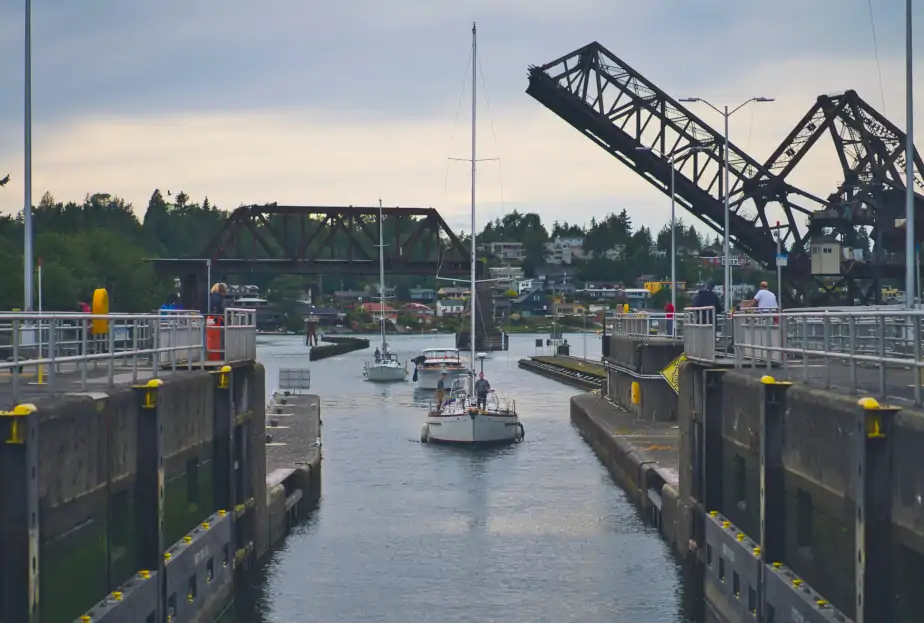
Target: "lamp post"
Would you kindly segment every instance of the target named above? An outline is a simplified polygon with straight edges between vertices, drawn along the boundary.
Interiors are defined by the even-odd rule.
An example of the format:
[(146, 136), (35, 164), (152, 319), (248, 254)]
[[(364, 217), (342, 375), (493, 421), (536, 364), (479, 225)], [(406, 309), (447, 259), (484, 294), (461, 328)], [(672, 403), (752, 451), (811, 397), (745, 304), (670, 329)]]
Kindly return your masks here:
[[(670, 222), (671, 234), (671, 303), (676, 317), (676, 288), (677, 284), (676, 277), (676, 258), (677, 254), (676, 243), (675, 194), (675, 169), (674, 165), (677, 156), (683, 154), (703, 151), (707, 151), (707, 147), (700, 145), (688, 145), (671, 152), (668, 157), (671, 179), (670, 185), (671, 207), (671, 218)], [(648, 152), (653, 152), (652, 148), (648, 147), (637, 147), (635, 151)], [(676, 324), (671, 322), (671, 334), (674, 336)]]
[(30, 313), (33, 309), (33, 234), (32, 211), (32, 127), (31, 80), (31, 0), (25, 0), (25, 54), (24, 77), (24, 192), (23, 214), (24, 234), (24, 310)]
[(906, 263), (905, 296), (906, 306), (910, 308), (914, 307), (916, 302), (916, 283), (915, 276), (917, 264), (915, 254), (916, 237), (915, 232), (914, 195), (914, 126), (913, 122), (914, 112), (913, 104), (912, 15), (912, 0), (906, 0), (906, 91), (907, 121), (905, 154), (906, 164)]
[(730, 111), (727, 105), (721, 110), (709, 102), (701, 98), (680, 98), (678, 101), (687, 103), (698, 102), (704, 103), (724, 117), (724, 205), (724, 262), (725, 266), (724, 275), (724, 282), (725, 314), (730, 312), (731, 291), (730, 244), (730, 190), (729, 178), (730, 174), (729, 159), (729, 117), (751, 102), (773, 102), (775, 98), (759, 97), (752, 97)]

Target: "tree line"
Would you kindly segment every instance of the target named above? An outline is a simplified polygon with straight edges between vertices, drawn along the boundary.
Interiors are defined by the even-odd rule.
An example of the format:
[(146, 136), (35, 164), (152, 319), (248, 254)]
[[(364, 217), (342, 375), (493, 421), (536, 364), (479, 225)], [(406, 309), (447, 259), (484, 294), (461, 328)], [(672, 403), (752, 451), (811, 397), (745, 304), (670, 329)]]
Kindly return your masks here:
[[(196, 202), (183, 192), (176, 194), (155, 190), (139, 219), (139, 211), (122, 198), (106, 193), (88, 194), (82, 202), (60, 202), (47, 192), (33, 209), (34, 261), (42, 263), (42, 301), (45, 309), (76, 310), (79, 301), (89, 302), (94, 289), (104, 286), (109, 291), (111, 309), (124, 312), (154, 311), (176, 287), (173, 279), (158, 276), (146, 258), (175, 257), (202, 257), (230, 213), (212, 204), (207, 197)], [(666, 225), (656, 234), (646, 227), (634, 228), (626, 209), (584, 226), (555, 221), (548, 229), (538, 214), (513, 212), (487, 224), (479, 236), (481, 242), (522, 241), (526, 249), (525, 272), (531, 276), (545, 261), (545, 243), (556, 237), (582, 237), (584, 249), (593, 253), (596, 258), (578, 266), (580, 280), (631, 283), (642, 273), (664, 278), (669, 272), (669, 257), (654, 257), (652, 249), (670, 250), (670, 228)], [(14, 216), (0, 216), (0, 257), (7, 274), (0, 282), (0, 309), (23, 309), (23, 223), (21, 214)], [(251, 283), (275, 294), (271, 298), (287, 301), (300, 296), (311, 286), (315, 292), (360, 288), (377, 280), (369, 277), (277, 276), (255, 274), (236, 279), (228, 277), (229, 283)], [(271, 229), (274, 236), (261, 236), (265, 246), (252, 247), (253, 242), (238, 241), (238, 257), (263, 257), (296, 244), (297, 228), (283, 227), (273, 216), (256, 228)], [(342, 226), (315, 221), (307, 226), (325, 229), (311, 244), (324, 246), (323, 253), (336, 256), (351, 243)], [(397, 288), (400, 299), (414, 286), (439, 287), (434, 275), (388, 275), (388, 284)], [(695, 228), (677, 222), (678, 248), (699, 252), (706, 244)], [(384, 218), (385, 240), (394, 236), (402, 221)], [(621, 246), (621, 259), (605, 259), (604, 252)], [(356, 226), (378, 234), (375, 223), (360, 224)], [(696, 278), (685, 265), (681, 278)], [(424, 253), (418, 244), (410, 253)], [(377, 250), (371, 247), (365, 251), (375, 257)]]

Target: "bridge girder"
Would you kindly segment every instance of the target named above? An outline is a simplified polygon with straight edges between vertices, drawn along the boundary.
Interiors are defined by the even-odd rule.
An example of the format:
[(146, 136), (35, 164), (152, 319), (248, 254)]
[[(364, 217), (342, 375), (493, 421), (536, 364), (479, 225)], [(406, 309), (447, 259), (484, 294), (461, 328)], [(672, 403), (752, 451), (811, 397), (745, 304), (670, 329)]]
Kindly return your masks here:
[[(159, 273), (183, 276), (189, 274), (204, 275), (209, 260), (214, 274), (223, 275), (256, 273), (285, 274), (378, 274), (379, 207), (285, 206), (268, 204), (243, 206), (231, 212), (221, 228), (203, 250), (195, 257), (150, 259)], [(386, 272), (392, 273), (458, 276), (467, 275), (470, 268), (469, 250), (452, 231), (435, 208), (383, 207), (381, 211), (385, 226), (384, 263)]]

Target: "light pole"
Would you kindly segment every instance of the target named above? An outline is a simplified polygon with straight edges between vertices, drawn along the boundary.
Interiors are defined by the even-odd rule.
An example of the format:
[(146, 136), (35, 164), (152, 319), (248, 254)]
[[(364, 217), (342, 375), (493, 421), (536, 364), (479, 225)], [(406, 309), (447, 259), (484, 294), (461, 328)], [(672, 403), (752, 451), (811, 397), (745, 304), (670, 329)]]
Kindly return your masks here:
[(30, 313), (33, 309), (33, 237), (31, 196), (32, 186), (32, 148), (31, 63), (31, 0), (25, 0), (25, 51), (24, 82), (24, 197), (23, 212), (24, 234), (24, 310)]
[(751, 102), (773, 102), (775, 98), (759, 97), (752, 97), (729, 112), (728, 105), (721, 110), (709, 102), (701, 98), (680, 98), (679, 102), (702, 102), (720, 114), (724, 116), (724, 137), (725, 141), (724, 150), (724, 260), (725, 267), (724, 274), (724, 286), (723, 286), (725, 302), (724, 306), (726, 315), (730, 312), (731, 290), (730, 243), (730, 189), (729, 179), (730, 175), (729, 158), (729, 117)]
[(916, 270), (912, 268), (916, 266), (915, 247), (914, 180), (914, 153), (913, 130), (914, 126), (912, 54), (913, 50), (912, 37), (912, 0), (906, 0), (906, 91), (907, 119), (905, 156), (906, 164), (906, 263), (905, 295), (906, 305), (909, 309), (915, 306), (915, 276)]
[[(676, 276), (676, 258), (677, 254), (676, 243), (675, 196), (675, 169), (674, 164), (678, 155), (696, 152), (707, 151), (707, 147), (700, 145), (688, 145), (671, 152), (668, 157), (671, 179), (670, 185), (671, 207), (671, 218), (670, 222), (671, 234), (671, 303), (676, 317), (676, 289), (677, 285)], [(637, 147), (635, 151), (650, 152), (654, 151), (649, 147)], [(671, 335), (675, 333), (676, 324), (671, 322)]]
[(586, 309), (582, 309), (583, 331), (583, 358), (586, 362), (587, 358), (587, 336), (586, 313)]

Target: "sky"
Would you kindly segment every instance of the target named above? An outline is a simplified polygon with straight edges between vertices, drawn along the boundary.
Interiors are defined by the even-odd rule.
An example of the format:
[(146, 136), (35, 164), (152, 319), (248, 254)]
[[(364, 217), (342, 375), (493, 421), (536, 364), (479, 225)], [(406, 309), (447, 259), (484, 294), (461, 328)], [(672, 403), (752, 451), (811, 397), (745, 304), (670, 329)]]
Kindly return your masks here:
[[(42, 0), (33, 9), (33, 204), (48, 190), (57, 200), (82, 200), (87, 193), (109, 192), (132, 202), (141, 217), (154, 188), (184, 193), (230, 210), (242, 204), (277, 202), (290, 205), (375, 205), (380, 197), (386, 205), (436, 207), (455, 231), (470, 230), (469, 164), (449, 159), (470, 156), (471, 23), (477, 21), (481, 76), (478, 82), (478, 158), (492, 159), (478, 164), (478, 226), (511, 210), (538, 212), (545, 222), (583, 223), (626, 208), (635, 224), (658, 228), (670, 218), (669, 199), (525, 93), (528, 66), (546, 63), (596, 40), (673, 97), (703, 97), (721, 108), (759, 95), (776, 98), (774, 103), (747, 106), (730, 119), (731, 141), (763, 162), (820, 95), (853, 89), (900, 127), (905, 128), (904, 2), (879, 0), (777, 0), (773, 2), (634, 0), (468, 0), (451, 2), (354, 0), (340, 3), (294, 0), (218, 0), (138, 2)], [(13, 180), (0, 191), (0, 212), (17, 213), (23, 206), (23, 0), (0, 4), (0, 178), (9, 171)], [(828, 139), (790, 180), (825, 196), (841, 181), (834, 150)], [(916, 72), (916, 142), (924, 136), (924, 70)], [(688, 107), (718, 129), (722, 118), (697, 103)], [(924, 35), (917, 35), (916, 67), (924, 68)], [(924, 3), (917, 3), (914, 20), (924, 28)], [(878, 45), (878, 64), (870, 18), (871, 6)]]

